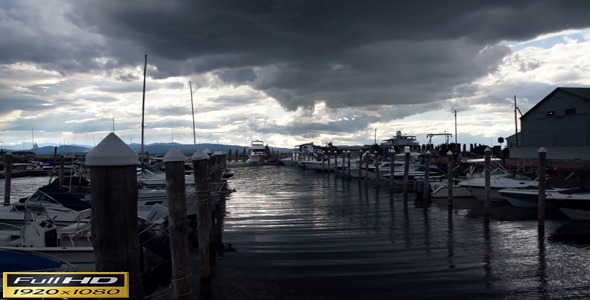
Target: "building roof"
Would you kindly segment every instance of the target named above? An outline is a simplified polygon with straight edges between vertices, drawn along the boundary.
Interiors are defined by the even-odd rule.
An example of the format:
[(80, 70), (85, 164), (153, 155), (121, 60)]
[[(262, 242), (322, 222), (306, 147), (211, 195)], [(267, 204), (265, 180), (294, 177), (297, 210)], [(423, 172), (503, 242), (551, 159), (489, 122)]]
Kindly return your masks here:
[(584, 99), (590, 101), (590, 88), (584, 88), (564, 87), (558, 87), (550, 93), (524, 114), (521, 118), (525, 117), (528, 114), (532, 111), (533, 111), (543, 103), (552, 97), (555, 93), (559, 91), (563, 91), (574, 95)]

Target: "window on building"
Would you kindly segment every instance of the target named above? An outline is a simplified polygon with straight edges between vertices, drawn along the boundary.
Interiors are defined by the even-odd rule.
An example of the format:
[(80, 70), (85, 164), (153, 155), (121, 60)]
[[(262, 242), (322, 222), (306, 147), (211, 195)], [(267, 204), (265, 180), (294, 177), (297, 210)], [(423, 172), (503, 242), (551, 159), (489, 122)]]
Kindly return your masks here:
[(555, 111), (547, 111), (546, 114), (547, 117), (550, 117), (555, 115)]
[(568, 108), (570, 109), (565, 109), (565, 115), (569, 115), (576, 114), (576, 109), (574, 108)]

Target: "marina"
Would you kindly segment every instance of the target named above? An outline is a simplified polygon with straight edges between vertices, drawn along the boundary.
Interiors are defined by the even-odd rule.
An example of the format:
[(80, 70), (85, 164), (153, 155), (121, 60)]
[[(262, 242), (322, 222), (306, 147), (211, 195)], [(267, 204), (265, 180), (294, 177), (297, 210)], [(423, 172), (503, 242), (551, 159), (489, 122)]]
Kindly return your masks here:
[(440, 299), (457, 298), (480, 299), (542, 299), (583, 299), (590, 296), (590, 285), (587, 281), (587, 262), (590, 258), (589, 245), (565, 240), (560, 232), (566, 226), (570, 232), (586, 228), (583, 224), (575, 223), (557, 212), (548, 220), (543, 231), (538, 229), (535, 210), (517, 208), (499, 204), (492, 206), (492, 215), (488, 218), (482, 217), (482, 202), (472, 198), (461, 199), (450, 209), (446, 201), (426, 202), (414, 200), (412, 193), (406, 201), (401, 193), (390, 194), (386, 188), (353, 180), (343, 180), (332, 173), (317, 173), (296, 168), (267, 166), (259, 168), (234, 167), (235, 179), (229, 181), (236, 190), (227, 200), (223, 229), (223, 242), (232, 246), (217, 263), (211, 285), (211, 299), (274, 299)]
[(0, 1), (5, 36), (1, 76), (0, 194), (4, 196), (0, 212), (0, 273), (4, 274), (0, 298), (36, 296), (40, 297), (115, 296), (137, 300), (176, 299), (590, 299), (590, 76), (590, 2), (570, 1), (463, 3), (363, 1), (232, 2), (200, 1), (125, 3), (102, 1), (70, 1), (66, 6), (51, 0), (42, 6), (32, 1)]
[[(590, 284), (586, 280), (586, 263), (590, 257), (590, 244), (584, 242), (590, 234), (587, 223), (573, 221), (556, 209), (550, 210), (543, 230), (538, 226), (535, 209), (514, 207), (507, 203), (493, 203), (490, 216), (485, 216), (482, 201), (472, 197), (454, 199), (451, 207), (445, 198), (419, 199), (415, 193), (390, 192), (386, 181), (347, 178), (343, 173), (311, 170), (292, 165), (282, 166), (229, 162), (233, 176), (226, 181), (232, 192), (218, 204), (221, 209), (217, 223), (220, 229), (209, 280), (199, 281), (199, 260), (196, 252), (191, 250), (193, 299), (324, 299), (328, 298), (351, 299), (367, 298), (378, 299), (401, 299), (420, 298), (441, 299), (456, 297), (497, 299), (502, 298), (557, 298), (580, 299), (590, 297)], [(14, 191), (32, 192), (47, 181), (32, 176), (28, 181), (21, 177), (13, 183)]]

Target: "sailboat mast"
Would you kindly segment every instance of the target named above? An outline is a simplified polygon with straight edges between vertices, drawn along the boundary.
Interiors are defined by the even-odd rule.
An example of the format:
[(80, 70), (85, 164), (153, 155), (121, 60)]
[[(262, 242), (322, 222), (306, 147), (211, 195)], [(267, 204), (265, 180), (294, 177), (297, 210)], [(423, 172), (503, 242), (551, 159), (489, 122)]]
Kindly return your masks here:
[(514, 109), (515, 127), (515, 146), (518, 147), (518, 134), (517, 117), (517, 111), (518, 109), (516, 103), (516, 96), (514, 96)]
[(141, 135), (141, 156), (142, 168), (143, 170), (144, 152), (144, 130), (145, 124), (144, 126), (145, 110), (145, 99), (146, 79), (147, 59), (147, 54), (145, 54), (144, 63), (144, 74), (143, 72), (144, 77), (143, 82), (143, 89), (142, 110), (142, 114)]
[(459, 146), (457, 142), (457, 111), (455, 110), (454, 109), (455, 126), (455, 150), (457, 154), (460, 151)]
[(194, 148), (195, 148), (194, 150), (196, 151), (196, 138), (195, 121), (194, 110), (193, 101), (192, 84), (189, 80), (189, 85), (191, 97), (191, 106), (192, 112), (193, 130)]

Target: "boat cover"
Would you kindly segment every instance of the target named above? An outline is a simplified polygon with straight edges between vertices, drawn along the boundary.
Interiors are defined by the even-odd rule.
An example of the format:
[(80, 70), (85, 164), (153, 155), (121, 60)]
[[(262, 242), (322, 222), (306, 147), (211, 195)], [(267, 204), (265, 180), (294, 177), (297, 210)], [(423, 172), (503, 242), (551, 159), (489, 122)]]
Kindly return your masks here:
[[(72, 194), (64, 191), (57, 187), (53, 185), (45, 185), (47, 186), (40, 187), (36, 193), (40, 191), (41, 192), (47, 195), (64, 206), (65, 207), (78, 211), (87, 209), (91, 207), (91, 202), (87, 201), (81, 200)], [(28, 198), (23, 199), (18, 200), (24, 203)]]
[(7, 249), (0, 249), (0, 272), (12, 272), (35, 271), (40, 271), (55, 270), (61, 267), (61, 263), (29, 252), (23, 252)]

